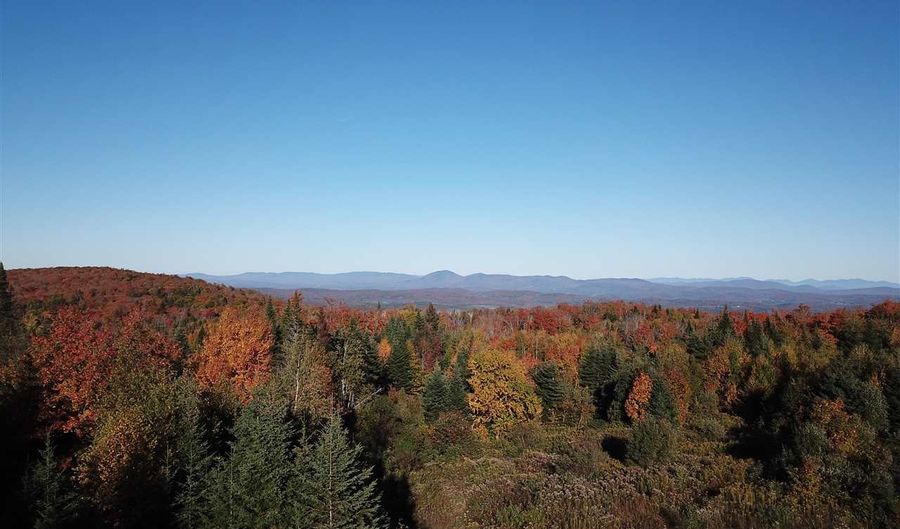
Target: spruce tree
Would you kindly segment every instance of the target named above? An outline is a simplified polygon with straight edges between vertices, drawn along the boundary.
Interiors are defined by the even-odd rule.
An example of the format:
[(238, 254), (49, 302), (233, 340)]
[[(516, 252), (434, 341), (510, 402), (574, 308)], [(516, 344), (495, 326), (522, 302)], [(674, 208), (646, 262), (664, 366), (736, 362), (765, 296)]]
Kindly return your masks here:
[(579, 368), (579, 383), (590, 391), (599, 416), (609, 417), (608, 411), (613, 400), (618, 380), (618, 358), (615, 349), (610, 346), (599, 347), (593, 346), (584, 353)]
[(713, 347), (720, 347), (726, 342), (728, 338), (734, 335), (734, 327), (727, 305), (724, 308), (718, 323), (711, 333), (710, 341)]
[(443, 412), (451, 410), (450, 389), (445, 376), (437, 369), (428, 379), (425, 386), (422, 397), (422, 402), (425, 419), (430, 422), (434, 420)]
[(54, 448), (48, 434), (46, 438), (44, 448), (40, 451), (39, 458), (33, 466), (25, 484), (25, 488), (30, 500), (33, 525), (34, 529), (49, 529), (61, 527), (75, 514), (77, 507), (77, 496), (69, 489), (67, 481), (62, 472), (58, 470), (58, 466), (54, 453)]
[(592, 346), (587, 349), (582, 357), (579, 367), (579, 383), (593, 392), (605, 384), (613, 380), (617, 369), (617, 358), (615, 349), (611, 347), (600, 347)]
[(202, 520), (205, 510), (203, 499), (204, 490), (213, 462), (200, 419), (200, 409), (198, 395), (192, 385), (181, 381), (178, 390), (178, 407), (176, 411), (175, 449), (178, 469), (176, 474), (174, 504), (178, 526), (184, 529), (191, 529), (202, 527)]
[(559, 405), (564, 399), (566, 391), (560, 368), (555, 364), (551, 362), (544, 362), (534, 367), (532, 371), (531, 376), (535, 383), (536, 387), (536, 393), (541, 399), (545, 409), (552, 409)]
[(747, 327), (745, 334), (746, 348), (752, 358), (766, 354), (768, 347), (768, 340), (766, 336), (762, 325), (755, 319), (751, 319)]
[(37, 421), (38, 407), (41, 400), (41, 388), (37, 381), (36, 372), (27, 351), (28, 339), (19, 318), (20, 313), (15, 305), (5, 269), (0, 262), (0, 455), (0, 525), (10, 527), (21, 525), (26, 515), (26, 506), (18, 493), (23, 480), (27, 478), (28, 468), (27, 457), (32, 448), (32, 435)]
[(0, 329), (5, 329), (16, 324), (17, 320), (14, 309), (12, 294), (10, 290), (7, 274), (1, 261), (0, 263)]
[(390, 384), (399, 389), (411, 390), (414, 386), (415, 380), (415, 375), (412, 356), (408, 342), (402, 342), (396, 345), (392, 344), (392, 348), (385, 367), (387, 376)]
[[(25, 338), (15, 305), (5, 269), (0, 261), (0, 367), (14, 372), (18, 375), (22, 368), (20, 359), (25, 348)], [(9, 380), (0, 381), (1, 385), (15, 385), (20, 377), (16, 376)], [(0, 399), (4, 393), (12, 389), (7, 387), (0, 387)]]
[(370, 335), (363, 331), (353, 318), (348, 326), (340, 330), (335, 341), (336, 346), (332, 356), (332, 368), (339, 380), (338, 390), (343, 403), (352, 408), (356, 406), (359, 399), (365, 399), (373, 393), (380, 384), (382, 367), (377, 355), (376, 347)]
[(385, 526), (375, 482), (372, 478), (372, 469), (360, 467), (361, 448), (350, 443), (337, 415), (332, 415), (326, 424), (314, 448), (298, 450), (288, 496), (290, 518), (289, 526), (298, 529), (379, 529)]
[(649, 404), (649, 411), (651, 415), (667, 420), (672, 424), (677, 424), (677, 412), (674, 400), (670, 386), (663, 377), (654, 375), (651, 396)]
[(465, 413), (469, 412), (468, 407), (467, 395), (468, 387), (467, 383), (458, 373), (454, 373), (448, 383), (448, 406), (450, 410), (460, 411)]
[(216, 528), (266, 529), (283, 525), (286, 507), (284, 493), (290, 475), (289, 442), (291, 432), (286, 420), (286, 406), (270, 395), (257, 393), (251, 402), (241, 411), (234, 428), (234, 438), (229, 457), (213, 474), (204, 499), (207, 504), (208, 515), (204, 521), (204, 527)]

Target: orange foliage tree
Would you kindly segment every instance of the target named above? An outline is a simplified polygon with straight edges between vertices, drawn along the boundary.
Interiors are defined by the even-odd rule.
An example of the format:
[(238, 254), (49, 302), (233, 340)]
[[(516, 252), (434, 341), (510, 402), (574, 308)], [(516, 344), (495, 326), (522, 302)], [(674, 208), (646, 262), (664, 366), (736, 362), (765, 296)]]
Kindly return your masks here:
[(653, 383), (651, 377), (646, 373), (642, 372), (635, 378), (630, 392), (625, 402), (624, 406), (626, 414), (631, 421), (635, 423), (641, 422), (645, 418), (652, 393), (652, 387)]
[(233, 307), (228, 307), (222, 311), (218, 320), (211, 325), (200, 353), (196, 375), (201, 387), (206, 388), (227, 384), (235, 393), (241, 401), (246, 402), (257, 385), (268, 379), (271, 367), (271, 352), (274, 342), (271, 327), (264, 313), (259, 310), (249, 310), (241, 311)]

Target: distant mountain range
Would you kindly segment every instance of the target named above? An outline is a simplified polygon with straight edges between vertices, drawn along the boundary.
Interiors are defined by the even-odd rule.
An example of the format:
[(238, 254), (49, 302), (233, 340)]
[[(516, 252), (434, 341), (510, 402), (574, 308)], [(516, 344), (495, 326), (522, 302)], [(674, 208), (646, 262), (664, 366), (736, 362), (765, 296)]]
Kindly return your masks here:
[(648, 280), (629, 278), (613, 278), (578, 280), (563, 276), (521, 276), (479, 273), (463, 276), (445, 269), (421, 276), (406, 274), (374, 272), (353, 272), (333, 274), (298, 272), (266, 273), (253, 272), (226, 276), (191, 273), (188, 277), (231, 286), (256, 289), (278, 296), (286, 296), (296, 290), (302, 290), (310, 302), (322, 302), (332, 299), (360, 306), (434, 303), (447, 308), (506, 306), (552, 305), (563, 302), (574, 303), (590, 300), (608, 300), (617, 299), (662, 304), (668, 306), (696, 306), (716, 310), (726, 304), (736, 309), (769, 310), (775, 308), (792, 308), (804, 303), (819, 311), (850, 306), (867, 306), (889, 299), (900, 300), (900, 284), (883, 281), (869, 281), (860, 279), (791, 281), (785, 280), (759, 280), (751, 278), (705, 279), (658, 278)]

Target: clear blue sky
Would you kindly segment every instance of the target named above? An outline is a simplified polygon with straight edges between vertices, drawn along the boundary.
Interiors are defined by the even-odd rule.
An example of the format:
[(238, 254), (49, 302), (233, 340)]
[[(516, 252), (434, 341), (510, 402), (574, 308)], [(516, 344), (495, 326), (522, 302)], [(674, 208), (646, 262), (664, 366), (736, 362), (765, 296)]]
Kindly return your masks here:
[(436, 269), (591, 277), (652, 276), (900, 279), (900, 83), (898, 69), (898, 2), (512, 2), (308, 3), (24, 2), (5, 0), (2, 6), (2, 258), (7, 267), (103, 265), (164, 272), (318, 271), (371, 270), (426, 273)]

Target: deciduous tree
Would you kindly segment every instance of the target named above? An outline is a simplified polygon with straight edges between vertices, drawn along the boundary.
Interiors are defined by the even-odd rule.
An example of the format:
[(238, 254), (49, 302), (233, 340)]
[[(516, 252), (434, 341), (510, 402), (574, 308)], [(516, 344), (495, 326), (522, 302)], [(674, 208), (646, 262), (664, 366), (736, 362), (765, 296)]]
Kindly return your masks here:
[(201, 387), (208, 388), (225, 385), (233, 391), (241, 401), (247, 401), (255, 387), (268, 379), (271, 367), (271, 353), (273, 342), (273, 336), (270, 324), (266, 317), (261, 311), (249, 309), (242, 311), (232, 307), (224, 309), (215, 323), (211, 325), (199, 357), (199, 365), (197, 369), (197, 377)]
[(528, 380), (524, 367), (512, 353), (506, 351), (483, 349), (472, 354), (469, 361), (470, 378), (469, 382), (474, 391), (468, 396), (469, 407), (474, 417), (475, 427), (497, 434), (501, 434), (515, 423), (534, 419), (540, 416), (542, 410), (540, 402)]

